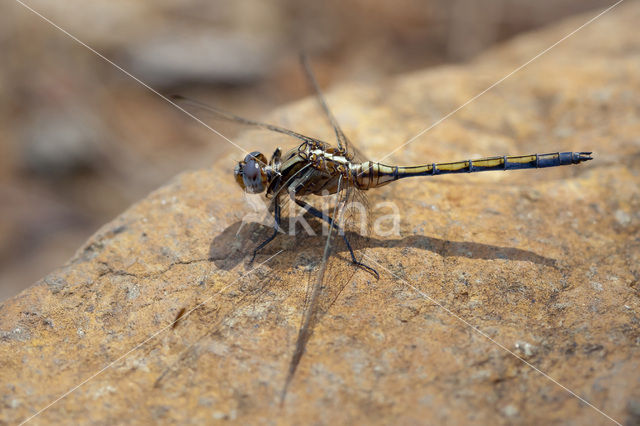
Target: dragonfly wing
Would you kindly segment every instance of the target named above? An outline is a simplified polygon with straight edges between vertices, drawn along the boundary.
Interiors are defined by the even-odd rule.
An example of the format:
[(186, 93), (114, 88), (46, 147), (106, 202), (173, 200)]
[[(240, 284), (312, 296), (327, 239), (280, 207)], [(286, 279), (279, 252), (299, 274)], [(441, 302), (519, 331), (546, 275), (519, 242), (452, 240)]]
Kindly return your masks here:
[[(281, 402), (284, 402), (288, 388), (304, 353), (308, 341), (318, 321), (334, 303), (344, 288), (359, 268), (360, 260), (359, 251), (368, 232), (368, 204), (366, 196), (340, 176), (333, 208), (323, 209), (323, 213), (328, 214), (337, 226), (325, 226), (326, 238), (317, 272), (311, 283), (302, 321), (281, 395)], [(338, 148), (354, 162), (363, 158), (359, 151), (351, 144), (328, 107), (320, 90), (314, 75), (305, 56), (301, 56), (303, 68), (321, 107), (333, 128), (336, 136)], [(330, 197), (324, 196), (325, 201)]]
[(206, 104), (196, 100), (191, 99), (178, 95), (174, 95), (170, 98), (184, 107), (202, 112), (214, 119), (227, 121), (249, 126), (265, 129), (287, 135), (298, 139), (305, 142), (320, 142), (317, 140), (293, 131), (280, 126), (244, 118), (218, 108)]
[(358, 249), (362, 247), (365, 237), (358, 232), (359, 221), (353, 219), (359, 217), (358, 212), (354, 212), (352, 206), (359, 203), (361, 192), (340, 177), (337, 194), (333, 197), (335, 201), (331, 207), (322, 211), (336, 220), (337, 227), (323, 226), (326, 236), (315, 275), (310, 279), (307, 301), (304, 307), (304, 313), (287, 374), (281, 396), (281, 402), (285, 399), (287, 390), (305, 351), (306, 346), (317, 324), (333, 305), (359, 268), (352, 258), (352, 252), (357, 260), (360, 261)]
[(338, 148), (343, 152), (350, 154), (351, 158), (358, 157), (362, 160), (364, 157), (356, 147), (351, 142), (344, 133), (336, 119), (329, 108), (316, 80), (315, 76), (310, 66), (308, 59), (306, 55), (301, 55), (301, 63), (307, 79), (315, 94), (319, 104), (324, 113), (334, 130), (336, 136)]
[[(290, 361), (287, 375), (281, 396), (281, 401), (284, 402), (288, 388), (299, 364), (306, 347), (308, 341), (318, 320), (319, 309), (321, 304), (321, 294), (323, 290), (325, 279), (325, 275), (328, 265), (328, 261), (331, 255), (333, 247), (332, 242), (338, 233), (335, 227), (329, 227), (324, 246), (323, 253), (317, 273), (313, 279), (304, 312), (303, 318), (296, 341), (294, 352)], [(335, 204), (332, 215), (336, 215), (339, 211), (339, 203)], [(340, 179), (338, 193), (340, 193), (342, 179)]]
[[(173, 334), (167, 338), (175, 345), (175, 350), (182, 348), (174, 359), (166, 365), (162, 372), (156, 379), (154, 383), (155, 388), (162, 387), (168, 384), (187, 369), (191, 369), (203, 352), (203, 347), (207, 347), (213, 342), (219, 342), (222, 334), (229, 322), (229, 318), (244, 307), (249, 306), (255, 306), (262, 302), (271, 284), (271, 279), (269, 275), (261, 271), (256, 267), (252, 275), (248, 274), (206, 296), (205, 300), (192, 302), (190, 306), (184, 306), (175, 321), (189, 321), (196, 326), (195, 330), (206, 330), (202, 333), (193, 334), (189, 333)], [(201, 281), (208, 286), (214, 286), (217, 279), (209, 276), (216, 267), (210, 266)], [(158, 350), (158, 347), (152, 347), (148, 350)], [(176, 322), (172, 328), (176, 331)], [(274, 258), (273, 254), (269, 259)]]

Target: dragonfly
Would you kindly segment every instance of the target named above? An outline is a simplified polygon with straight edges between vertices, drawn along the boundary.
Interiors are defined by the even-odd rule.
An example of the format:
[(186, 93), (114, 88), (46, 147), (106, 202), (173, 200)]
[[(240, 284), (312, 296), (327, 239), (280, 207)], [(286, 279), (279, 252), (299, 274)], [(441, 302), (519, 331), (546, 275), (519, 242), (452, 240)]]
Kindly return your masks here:
[[(363, 236), (351, 231), (349, 208), (352, 203), (367, 206), (365, 191), (384, 186), (401, 179), (431, 177), (437, 175), (546, 168), (578, 164), (592, 159), (592, 152), (560, 152), (512, 156), (505, 155), (451, 162), (435, 162), (410, 166), (389, 165), (367, 160), (347, 137), (329, 108), (307, 60), (304, 56), (300, 62), (321, 109), (335, 133), (336, 144), (332, 145), (324, 141), (275, 125), (247, 119), (208, 105), (179, 96), (174, 96), (175, 100), (208, 112), (215, 118), (264, 129), (286, 135), (298, 140), (298, 145), (284, 152), (278, 147), (269, 159), (260, 151), (250, 152), (234, 166), (234, 180), (247, 194), (263, 194), (269, 202), (269, 210), (273, 216), (273, 232), (252, 251), (250, 264), (258, 253), (277, 237), (282, 228), (284, 206), (292, 202), (309, 215), (323, 222), (328, 228), (322, 256), (311, 284), (295, 346), (281, 393), (281, 403), (285, 399), (287, 391), (304, 353), (306, 345), (321, 314), (325, 312), (344, 284), (359, 268), (378, 280), (379, 272), (364, 262), (355, 242)], [(308, 198), (333, 196), (335, 200), (332, 209), (318, 209)], [(335, 260), (334, 252), (347, 252), (350, 258)], [(345, 262), (351, 267), (350, 274), (345, 268)]]

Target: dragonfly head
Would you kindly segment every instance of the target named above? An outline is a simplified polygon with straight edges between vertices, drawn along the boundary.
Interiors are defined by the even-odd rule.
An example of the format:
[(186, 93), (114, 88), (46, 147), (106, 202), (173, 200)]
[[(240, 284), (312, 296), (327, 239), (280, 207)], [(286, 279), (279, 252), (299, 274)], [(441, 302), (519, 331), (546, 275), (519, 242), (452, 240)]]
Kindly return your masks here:
[(239, 162), (234, 169), (235, 180), (244, 191), (255, 194), (263, 192), (266, 189), (268, 180), (266, 168), (267, 168), (267, 159), (261, 152), (252, 152), (246, 156), (244, 160)]

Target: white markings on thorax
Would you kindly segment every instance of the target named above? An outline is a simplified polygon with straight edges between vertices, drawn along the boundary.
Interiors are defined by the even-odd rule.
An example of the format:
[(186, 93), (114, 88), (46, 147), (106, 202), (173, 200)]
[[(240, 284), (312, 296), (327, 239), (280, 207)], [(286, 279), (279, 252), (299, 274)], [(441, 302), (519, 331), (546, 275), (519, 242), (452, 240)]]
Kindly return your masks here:
[(308, 151), (310, 158), (316, 158), (320, 159), (324, 158), (326, 161), (330, 161), (339, 164), (347, 166), (351, 165), (351, 161), (350, 161), (343, 155), (337, 155), (326, 151), (321, 149), (313, 149)]

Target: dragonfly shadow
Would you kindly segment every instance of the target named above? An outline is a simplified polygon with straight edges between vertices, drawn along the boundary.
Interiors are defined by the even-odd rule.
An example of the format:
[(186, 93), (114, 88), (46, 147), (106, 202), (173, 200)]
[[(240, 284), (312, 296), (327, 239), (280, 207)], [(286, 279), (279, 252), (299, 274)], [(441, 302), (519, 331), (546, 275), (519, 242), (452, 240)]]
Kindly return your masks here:
[[(420, 235), (415, 235), (396, 239), (360, 238), (363, 242), (363, 246), (358, 248), (400, 248), (409, 247), (429, 251), (444, 257), (464, 257), (473, 259), (525, 261), (554, 268), (558, 267), (556, 259), (550, 258), (531, 251), (512, 247), (465, 241), (455, 241)], [(220, 269), (229, 270), (246, 261), (251, 255), (256, 246), (271, 234), (272, 229), (256, 223), (248, 224), (239, 221), (229, 226), (211, 242), (209, 250), (209, 259)], [(315, 245), (324, 241), (323, 236), (295, 235), (281, 234), (270, 244), (262, 250), (256, 260), (256, 266), (262, 257), (272, 255), (281, 250), (288, 250), (297, 247), (308, 247), (307, 243)], [(347, 237), (351, 240), (357, 239), (355, 235), (347, 231)], [(277, 263), (281, 268), (285, 268), (287, 264)], [(346, 250), (338, 248), (338, 252)], [(277, 267), (275, 262), (271, 267)]]
[[(230, 270), (242, 263), (247, 263), (256, 247), (273, 234), (273, 228), (257, 223), (248, 223), (239, 221), (227, 227), (224, 231), (214, 238), (209, 247), (209, 258), (219, 269)], [(269, 244), (260, 251), (254, 262), (254, 268), (267, 257), (272, 256), (281, 250), (287, 250), (296, 246), (301, 239), (318, 238), (305, 235), (290, 235), (281, 233)], [(275, 268), (276, 262), (268, 265)]]
[(465, 241), (454, 241), (425, 236), (411, 236), (405, 238), (386, 240), (369, 239), (368, 247), (385, 247), (389, 248), (400, 247), (411, 247), (430, 251), (443, 257), (464, 257), (474, 259), (481, 259), (490, 260), (499, 259), (515, 261), (526, 261), (550, 267), (557, 268), (557, 263), (556, 259), (551, 258), (540, 255), (532, 251), (510, 247)]

